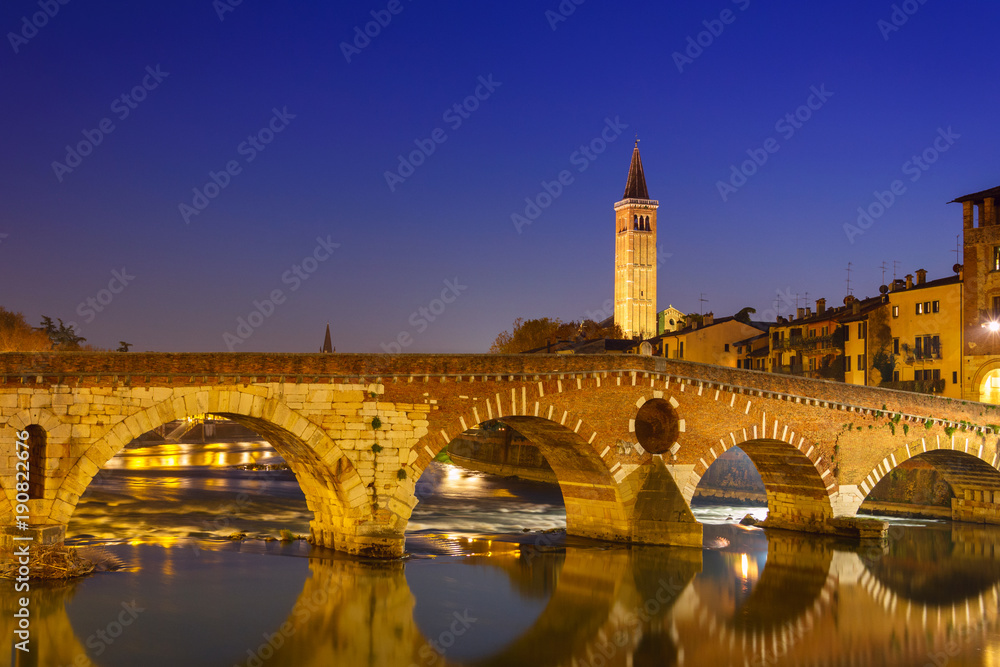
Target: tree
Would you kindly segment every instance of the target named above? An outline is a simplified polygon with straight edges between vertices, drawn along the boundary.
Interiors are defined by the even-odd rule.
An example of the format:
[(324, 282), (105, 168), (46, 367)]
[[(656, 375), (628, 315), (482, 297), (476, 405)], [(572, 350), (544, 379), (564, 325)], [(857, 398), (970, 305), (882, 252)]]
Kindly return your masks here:
[(896, 356), (892, 354), (886, 348), (880, 350), (873, 355), (871, 364), (873, 371), (878, 372), (879, 377), (875, 378), (873, 373), (871, 379), (873, 386), (877, 386), (883, 383), (892, 382), (896, 365)]
[(870, 313), (868, 323), (869, 348), (870, 360), (870, 368), (878, 371), (880, 377), (876, 379), (872, 373), (872, 384), (876, 386), (884, 382), (892, 382), (896, 365), (896, 356), (891, 352), (892, 346), (892, 336), (889, 321), (889, 305), (875, 309)]
[(66, 326), (60, 318), (57, 327), (49, 316), (43, 316), (42, 322), (40, 327), (35, 328), (35, 330), (44, 333), (50, 341), (53, 349), (62, 350), (78, 350), (82, 349), (80, 343), (87, 341), (84, 337), (77, 335), (72, 325)]
[(563, 322), (559, 319), (542, 318), (529, 320), (518, 318), (513, 322), (512, 330), (501, 332), (491, 346), (490, 352), (496, 354), (516, 354), (545, 346), (549, 341), (604, 338), (624, 339), (624, 335), (620, 327), (616, 323), (604, 328), (591, 320)]
[(0, 307), (0, 352), (45, 351), (51, 349), (51, 342), (47, 336), (29, 325), (22, 314), (13, 312)]
[(757, 312), (754, 308), (750, 307), (745, 307), (734, 315), (734, 319), (739, 322), (750, 325), (750, 319), (749, 315)]
[(129, 352), (129, 348), (133, 346), (133, 344), (123, 341), (119, 341), (119, 346), (116, 350), (116, 352)]

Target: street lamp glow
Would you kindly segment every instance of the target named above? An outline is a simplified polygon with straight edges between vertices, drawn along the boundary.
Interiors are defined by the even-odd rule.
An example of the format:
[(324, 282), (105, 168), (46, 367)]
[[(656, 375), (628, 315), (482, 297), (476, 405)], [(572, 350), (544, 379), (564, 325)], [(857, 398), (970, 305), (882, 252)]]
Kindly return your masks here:
[(991, 333), (997, 333), (1000, 329), (1000, 322), (996, 321), (989, 321), (986, 326), (987, 330)]

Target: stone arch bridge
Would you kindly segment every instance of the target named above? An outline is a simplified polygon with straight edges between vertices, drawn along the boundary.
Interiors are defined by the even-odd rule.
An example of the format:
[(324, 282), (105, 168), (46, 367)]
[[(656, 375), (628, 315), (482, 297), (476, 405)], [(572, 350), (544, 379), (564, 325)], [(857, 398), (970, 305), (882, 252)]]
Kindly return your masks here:
[[(688, 507), (698, 481), (714, 460), (730, 447), (739, 445), (757, 465), (767, 490), (770, 525), (794, 530), (858, 535), (853, 515), (879, 479), (911, 457), (924, 457), (951, 481), (957, 496), (953, 509), (956, 519), (999, 522), (1000, 484), (996, 443), (1000, 411), (993, 405), (634, 355), (397, 355), (82, 353), (0, 354), (0, 524), (9, 535), (26, 508), (29, 524), (46, 540), (60, 540), (81, 496), (96, 473), (132, 439), (172, 420), (210, 413), (237, 421), (266, 437), (294, 471), (314, 515), (310, 534), (315, 543), (357, 555), (395, 557), (403, 554), (405, 529), (415, 502), (414, 485), (430, 461), (458, 434), (489, 419), (505, 422), (537, 445), (558, 477), (565, 503), (569, 534), (619, 542), (701, 546), (701, 528)], [(28, 502), (18, 503), (18, 434), (28, 434), (32, 482)]]

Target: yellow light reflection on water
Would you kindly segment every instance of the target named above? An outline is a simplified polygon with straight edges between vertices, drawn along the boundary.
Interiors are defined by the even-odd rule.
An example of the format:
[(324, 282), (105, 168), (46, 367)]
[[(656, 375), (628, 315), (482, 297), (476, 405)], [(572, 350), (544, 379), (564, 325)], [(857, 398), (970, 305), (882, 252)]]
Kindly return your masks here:
[(741, 561), (742, 577), (747, 580), (749, 571), (749, 566), (748, 557), (745, 553), (741, 555)]

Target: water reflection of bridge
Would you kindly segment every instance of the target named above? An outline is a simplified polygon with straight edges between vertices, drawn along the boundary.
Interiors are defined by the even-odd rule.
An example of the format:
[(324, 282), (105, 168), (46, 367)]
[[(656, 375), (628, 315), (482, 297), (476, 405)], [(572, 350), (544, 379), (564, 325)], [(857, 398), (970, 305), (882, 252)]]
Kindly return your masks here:
[[(482, 637), (504, 634), (481, 609), (471, 609), (464, 623), (451, 616), (426, 614), (427, 585), (415, 586), (416, 567), (452, 567), (453, 560), (372, 563), (343, 558), (310, 560), (308, 577), (284, 623), (268, 630), (272, 642), (250, 647), (233, 647), (231, 664), (247, 665), (248, 655), (257, 655), (268, 666), (387, 665), (466, 665), (727, 665), (923, 664), (936, 655), (953, 657), (977, 650), (994, 637), (1000, 625), (1000, 560), (995, 559), (998, 538), (958, 527), (919, 541), (902, 531), (887, 549), (842, 551), (837, 543), (781, 533), (733, 530), (728, 548), (708, 551), (665, 547), (610, 548), (572, 547), (539, 550), (494, 544), (492, 555), (471, 556), (461, 561), (510, 583), (509, 587), (540, 603), (532, 623), (484, 653)], [(70, 665), (85, 648), (80, 636), (89, 630), (71, 627), (65, 608), (69, 588), (37, 597), (36, 636), (43, 638), (36, 664)], [(12, 637), (10, 598), (3, 597), (0, 630)], [(490, 596), (481, 596), (480, 605), (490, 605)]]

